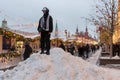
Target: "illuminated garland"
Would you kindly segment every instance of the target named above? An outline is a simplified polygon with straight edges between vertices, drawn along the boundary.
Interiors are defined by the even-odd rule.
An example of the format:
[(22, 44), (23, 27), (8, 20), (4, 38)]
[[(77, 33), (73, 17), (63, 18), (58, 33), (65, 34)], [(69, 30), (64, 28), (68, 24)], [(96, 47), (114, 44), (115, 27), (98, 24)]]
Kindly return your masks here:
[(2, 53), (0, 54), (0, 58), (5, 57), (5, 58), (16, 57), (20, 56), (22, 54), (12, 51), (11, 51), (7, 53)]

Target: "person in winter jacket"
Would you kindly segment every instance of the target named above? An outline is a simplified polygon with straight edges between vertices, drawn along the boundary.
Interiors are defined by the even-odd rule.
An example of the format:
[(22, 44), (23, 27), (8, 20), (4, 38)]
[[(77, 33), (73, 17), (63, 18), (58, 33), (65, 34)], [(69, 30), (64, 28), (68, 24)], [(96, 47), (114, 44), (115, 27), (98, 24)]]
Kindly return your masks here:
[(25, 47), (23, 55), (24, 60), (27, 60), (25, 59), (29, 58), (30, 54), (32, 53), (32, 49), (27, 41), (26, 43), (25, 41), (24, 47)]
[(38, 28), (37, 29), (40, 34), (41, 38), (40, 40), (41, 54), (43, 54), (45, 49), (46, 49), (46, 54), (49, 55), (50, 54), (49, 50), (50, 52), (50, 39), (51, 33), (53, 30), (53, 21), (52, 16), (49, 15), (49, 9), (46, 7), (45, 6), (42, 10), (43, 12), (43, 16), (40, 18)]
[(61, 40), (59, 47), (62, 48), (65, 52), (65, 47), (62, 41)]
[(69, 45), (67, 49), (69, 53), (70, 52), (73, 56), (74, 55), (75, 47), (73, 43), (69, 43)]

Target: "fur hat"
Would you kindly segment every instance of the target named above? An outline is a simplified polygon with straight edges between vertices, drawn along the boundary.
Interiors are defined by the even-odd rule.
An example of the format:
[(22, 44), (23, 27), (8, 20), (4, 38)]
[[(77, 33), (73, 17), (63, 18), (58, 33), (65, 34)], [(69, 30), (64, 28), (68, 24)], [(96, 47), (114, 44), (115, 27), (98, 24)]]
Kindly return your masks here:
[(48, 11), (49, 13), (49, 9), (46, 7), (45, 7), (41, 10), (44, 11)]

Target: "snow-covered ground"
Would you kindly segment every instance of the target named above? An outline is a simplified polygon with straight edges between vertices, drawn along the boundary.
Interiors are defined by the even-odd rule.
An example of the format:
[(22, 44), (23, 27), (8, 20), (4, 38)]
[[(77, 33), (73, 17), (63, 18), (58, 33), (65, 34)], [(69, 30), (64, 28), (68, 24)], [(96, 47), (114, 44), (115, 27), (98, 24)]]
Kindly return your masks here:
[(120, 70), (116, 70), (112, 69), (99, 67), (86, 61), (79, 57), (73, 56), (70, 54), (63, 51), (62, 49), (58, 48), (54, 48), (49, 52), (51, 53), (50, 55), (42, 54), (38, 54), (38, 53), (31, 55), (32, 56), (25, 61), (21, 62), (12, 70), (8, 70), (4, 72), (0, 71), (0, 80), (120, 80)]

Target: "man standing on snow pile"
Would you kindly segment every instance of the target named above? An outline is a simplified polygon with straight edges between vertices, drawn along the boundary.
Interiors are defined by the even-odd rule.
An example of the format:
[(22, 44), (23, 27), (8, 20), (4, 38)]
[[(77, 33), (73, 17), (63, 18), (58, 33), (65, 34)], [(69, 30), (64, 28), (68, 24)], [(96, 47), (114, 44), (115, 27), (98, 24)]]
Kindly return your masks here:
[(40, 42), (41, 46), (40, 44), (41, 50), (41, 54), (43, 54), (45, 49), (46, 49), (46, 54), (49, 55), (50, 53), (50, 39), (51, 33), (53, 30), (53, 20), (51, 16), (49, 14), (49, 9), (46, 7), (45, 6), (42, 10), (43, 12), (43, 16), (40, 18), (38, 28), (37, 29), (41, 36)]

